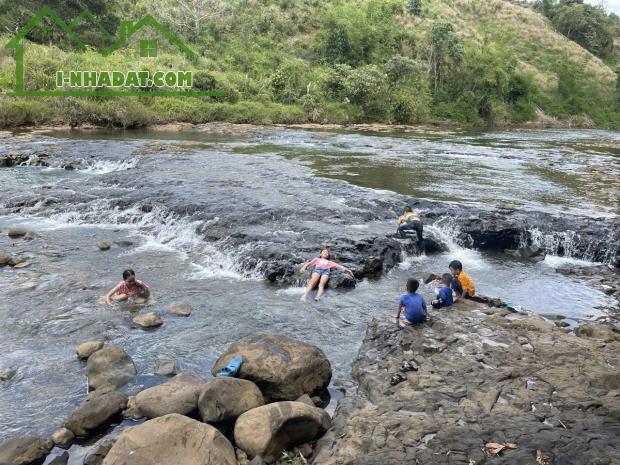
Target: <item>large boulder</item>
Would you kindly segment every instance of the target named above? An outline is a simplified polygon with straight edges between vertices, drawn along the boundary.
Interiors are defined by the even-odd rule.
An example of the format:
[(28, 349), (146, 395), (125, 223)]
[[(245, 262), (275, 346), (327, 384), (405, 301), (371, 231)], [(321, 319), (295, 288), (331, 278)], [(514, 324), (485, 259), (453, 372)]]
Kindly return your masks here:
[(219, 377), (207, 383), (204, 387), (199, 398), (198, 405), (202, 419), (206, 423), (216, 423), (229, 422), (233, 421), (242, 414), (254, 408), (264, 405), (264, 398), (259, 388), (252, 382), (241, 379), (225, 377)]
[(121, 387), (134, 378), (137, 372), (133, 360), (122, 348), (110, 346), (101, 349), (92, 354), (88, 359), (86, 367), (86, 374), (90, 388), (95, 389), (107, 384), (117, 387)]
[(200, 465), (237, 465), (236, 456), (232, 445), (218, 430), (211, 426), (178, 414), (170, 414), (146, 422), (140, 425), (130, 428), (122, 433), (104, 459), (103, 465), (142, 465), (165, 464)]
[(106, 385), (89, 394), (84, 401), (71, 415), (63, 426), (79, 437), (85, 437), (102, 427), (108, 425), (115, 417), (119, 416), (127, 404), (127, 396), (119, 391), (112, 385)]
[(240, 416), (235, 423), (234, 434), (236, 444), (251, 457), (260, 456), (269, 463), (278, 457), (283, 450), (289, 450), (293, 447), (313, 440), (321, 436), (329, 429), (331, 422), (329, 415), (323, 410), (300, 402), (290, 402), (286, 401), (269, 404), (249, 411)]
[(24, 228), (20, 227), (10, 227), (7, 231), (7, 235), (11, 238), (17, 238), (25, 236), (28, 232), (29, 231)]
[(0, 465), (37, 465), (42, 463), (47, 455), (53, 447), (53, 442), (49, 439), (43, 439), (38, 437), (28, 436), (10, 438), (0, 443)]
[(212, 371), (214, 375), (228, 364), (231, 358), (238, 355), (243, 357), (243, 362), (237, 377), (254, 382), (262, 392), (267, 401), (294, 400), (304, 394), (312, 395), (326, 389), (331, 379), (332, 372), (330, 363), (323, 352), (317, 347), (281, 336), (260, 335), (246, 338), (232, 345), (217, 361)]
[(170, 380), (160, 385), (149, 388), (137, 394), (130, 402), (130, 410), (125, 415), (134, 418), (140, 418), (145, 416), (149, 418), (155, 418), (174, 413), (185, 415), (189, 414), (197, 409), (199, 396), (206, 382), (195, 373), (190, 371), (179, 374)]

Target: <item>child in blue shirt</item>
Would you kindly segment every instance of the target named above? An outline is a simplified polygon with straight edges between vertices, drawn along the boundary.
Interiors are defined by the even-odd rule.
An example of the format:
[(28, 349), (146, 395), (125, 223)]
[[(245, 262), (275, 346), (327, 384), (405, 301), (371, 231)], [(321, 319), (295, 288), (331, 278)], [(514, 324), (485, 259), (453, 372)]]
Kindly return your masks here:
[(416, 292), (419, 286), (418, 280), (412, 278), (407, 281), (406, 287), (407, 293), (403, 294), (400, 299), (398, 310), (396, 317), (397, 322), (400, 321), (401, 316), (404, 312), (404, 324), (415, 324), (424, 322), (427, 316), (426, 303), (423, 297)]
[(441, 283), (441, 287), (437, 290), (437, 299), (431, 302), (432, 307), (436, 309), (447, 307), (451, 306), (454, 302), (453, 295), (453, 290), (451, 286), (453, 282), (453, 275), (446, 273), (442, 275)]

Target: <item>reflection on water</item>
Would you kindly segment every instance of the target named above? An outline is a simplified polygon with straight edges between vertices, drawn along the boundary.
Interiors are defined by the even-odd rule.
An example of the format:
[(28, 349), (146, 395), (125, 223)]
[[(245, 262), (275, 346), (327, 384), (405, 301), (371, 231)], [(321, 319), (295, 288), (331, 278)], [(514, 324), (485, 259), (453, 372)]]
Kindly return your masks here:
[[(261, 244), (246, 243), (245, 250), (230, 248), (225, 241), (210, 240), (210, 231), (226, 226), (225, 235), (235, 234), (235, 227), (282, 239), (283, 247), (295, 247), (309, 229), (330, 235), (387, 234), (394, 231), (393, 218), (366, 215), (373, 199), (389, 202), (395, 192), (436, 199), (486, 204), (507, 204), (548, 211), (580, 211), (590, 215), (617, 214), (617, 186), (607, 182), (620, 172), (616, 133), (547, 131), (481, 134), (356, 134), (269, 129), (239, 137), (193, 133), (127, 132), (86, 132), (58, 133), (15, 142), (11, 150), (49, 149), (82, 162), (78, 170), (26, 167), (0, 170), (0, 231), (19, 223), (36, 231), (36, 241), (20, 243), (0, 234), (0, 251), (30, 257), (31, 265), (23, 269), (0, 268), (0, 325), (2, 345), (0, 368), (18, 367), (16, 379), (0, 385), (0, 438), (21, 432), (51, 433), (85, 395), (84, 365), (75, 358), (74, 347), (87, 340), (98, 339), (127, 348), (142, 375), (150, 374), (158, 354), (176, 357), (179, 369), (194, 369), (207, 378), (215, 360), (233, 340), (259, 333), (277, 333), (316, 344), (324, 350), (334, 366), (334, 387), (350, 383), (350, 368), (370, 317), (391, 318), (407, 277), (445, 272), (450, 259), (460, 259), (482, 293), (497, 296), (534, 311), (563, 314), (575, 319), (599, 316), (594, 306), (604, 303), (604, 295), (553, 271), (556, 265), (569, 259), (550, 256), (542, 263), (521, 262), (460, 247), (449, 219), (429, 227), (449, 246), (450, 252), (428, 257), (408, 257), (385, 278), (362, 281), (353, 291), (329, 292), (320, 304), (299, 303), (301, 288), (276, 288), (266, 284), (255, 270), (247, 269), (239, 258)], [(129, 266), (154, 289), (156, 304), (150, 309), (164, 314), (164, 324), (159, 330), (146, 332), (133, 327), (128, 308), (101, 306), (98, 298), (119, 280), (121, 271)], [(327, 216), (305, 218), (302, 230), (291, 225), (291, 211), (303, 209), (307, 202), (323, 204)], [(188, 302), (194, 308), (190, 318), (172, 318), (164, 313), (170, 304)], [(101, 252), (94, 245), (102, 239), (113, 244), (111, 251)], [(432, 285), (420, 290), (428, 301), (434, 296)], [(349, 190), (342, 180), (374, 191)], [(335, 219), (340, 216), (353, 219), (343, 229)], [(247, 211), (259, 212), (248, 225)], [(142, 209), (142, 204), (151, 200), (155, 207)]]

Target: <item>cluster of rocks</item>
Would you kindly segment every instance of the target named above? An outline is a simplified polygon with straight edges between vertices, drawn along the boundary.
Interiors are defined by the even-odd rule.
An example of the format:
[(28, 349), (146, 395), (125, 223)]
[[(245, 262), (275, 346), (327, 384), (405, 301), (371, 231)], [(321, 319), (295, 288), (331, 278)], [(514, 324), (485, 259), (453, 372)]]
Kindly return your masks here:
[[(87, 465), (149, 465), (155, 463), (177, 463), (203, 465), (228, 465), (273, 463), (279, 459), (284, 451), (302, 451), (309, 459), (314, 452), (314, 444), (331, 426), (331, 419), (323, 409), (328, 401), (327, 388), (331, 378), (331, 365), (321, 350), (308, 344), (278, 336), (254, 336), (235, 343), (218, 359), (212, 370), (214, 377), (233, 357), (242, 356), (243, 362), (236, 377), (216, 377), (208, 382), (192, 371), (182, 372), (162, 384), (147, 388), (131, 398), (119, 390), (136, 376), (136, 368), (131, 358), (122, 348), (104, 345), (101, 341), (90, 341), (77, 347), (77, 356), (86, 361), (86, 374), (91, 392), (50, 439), (30, 436), (11, 438), (0, 444), (0, 464), (31, 465), (42, 463), (54, 446), (69, 448), (74, 441), (92, 437), (123, 418), (146, 419), (142, 424), (123, 430), (117, 438), (103, 441), (83, 462)], [(55, 465), (66, 464), (71, 451), (54, 457)]]
[[(333, 420), (333, 426), (317, 445), (314, 463), (323, 465), (422, 464), (485, 464), (608, 465), (620, 462), (617, 440), (620, 430), (620, 334), (606, 326), (593, 324), (582, 325), (572, 335), (538, 316), (512, 312), (504, 308), (493, 308), (470, 301), (459, 301), (452, 308), (434, 312), (427, 324), (402, 329), (392, 322), (372, 321), (353, 367), (353, 375), (359, 386), (357, 392), (340, 401)], [(419, 371), (402, 372), (403, 361), (414, 361)], [(393, 386), (389, 379), (398, 372), (404, 380)]]
[(81, 160), (69, 160), (59, 157), (55, 157), (53, 153), (49, 151), (35, 151), (27, 152), (13, 151), (6, 153), (0, 154), (0, 168), (9, 168), (22, 166), (45, 167), (56, 167), (68, 170), (75, 170), (83, 167), (85, 163)]

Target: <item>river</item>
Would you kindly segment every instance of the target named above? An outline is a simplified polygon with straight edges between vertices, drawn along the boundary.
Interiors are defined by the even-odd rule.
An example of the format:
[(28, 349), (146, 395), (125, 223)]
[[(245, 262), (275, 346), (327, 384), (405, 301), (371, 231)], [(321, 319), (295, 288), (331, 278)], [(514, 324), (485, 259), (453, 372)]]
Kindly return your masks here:
[[(22, 242), (0, 234), (0, 252), (26, 257), (30, 265), (24, 268), (0, 268), (0, 341), (0, 369), (17, 368), (17, 375), (10, 382), (0, 382), (0, 438), (26, 433), (50, 434), (83, 398), (87, 389), (83, 364), (74, 357), (77, 344), (97, 338), (125, 348), (135, 361), (140, 376), (124, 390), (134, 392), (156, 381), (151, 374), (156, 357), (162, 353), (176, 358), (179, 370), (194, 369), (207, 378), (215, 360), (231, 342), (254, 333), (276, 333), (312, 343), (323, 349), (334, 366), (333, 393), (350, 384), (350, 367), (370, 318), (390, 318), (408, 277), (446, 271), (450, 259), (460, 259), (480, 291), (539, 313), (565, 315), (570, 324), (601, 317), (607, 296), (579, 281), (556, 273), (554, 268), (566, 263), (589, 266), (591, 257), (571, 254), (578, 232), (566, 231), (551, 235), (531, 230), (534, 241), (549, 253), (541, 263), (514, 260), (501, 253), (484, 253), (462, 246), (456, 239), (457, 223), (447, 216), (425, 227), (448, 245), (449, 252), (423, 257), (407, 257), (384, 277), (361, 281), (353, 291), (330, 290), (319, 304), (300, 302), (301, 286), (273, 286), (262, 277), (264, 263), (251, 260), (253, 251), (264, 247), (308, 259), (333, 237), (360, 238), (394, 233), (396, 221), (384, 206), (403, 207), (402, 195), (487, 209), (508, 207), (557, 215), (575, 214), (614, 222), (619, 212), (620, 135), (614, 132), (553, 130), (476, 133), (422, 132), (382, 133), (265, 128), (239, 133), (140, 131), (43, 131), (6, 135), (0, 141), (3, 151), (49, 152), (51, 167), (27, 166), (0, 169), (0, 231), (19, 224), (36, 233), (34, 241)], [(135, 327), (131, 321), (135, 308), (102, 306), (98, 299), (119, 280), (123, 269), (130, 267), (153, 288), (155, 302), (150, 308), (163, 314), (164, 326), (150, 332)], [(164, 314), (173, 303), (189, 302), (194, 310), (188, 319)], [(55, 159), (69, 160), (76, 169), (68, 170), (54, 164)], [(99, 251), (95, 244), (104, 240), (113, 245), (109, 251)], [(432, 296), (432, 286), (421, 289), (428, 301)]]

